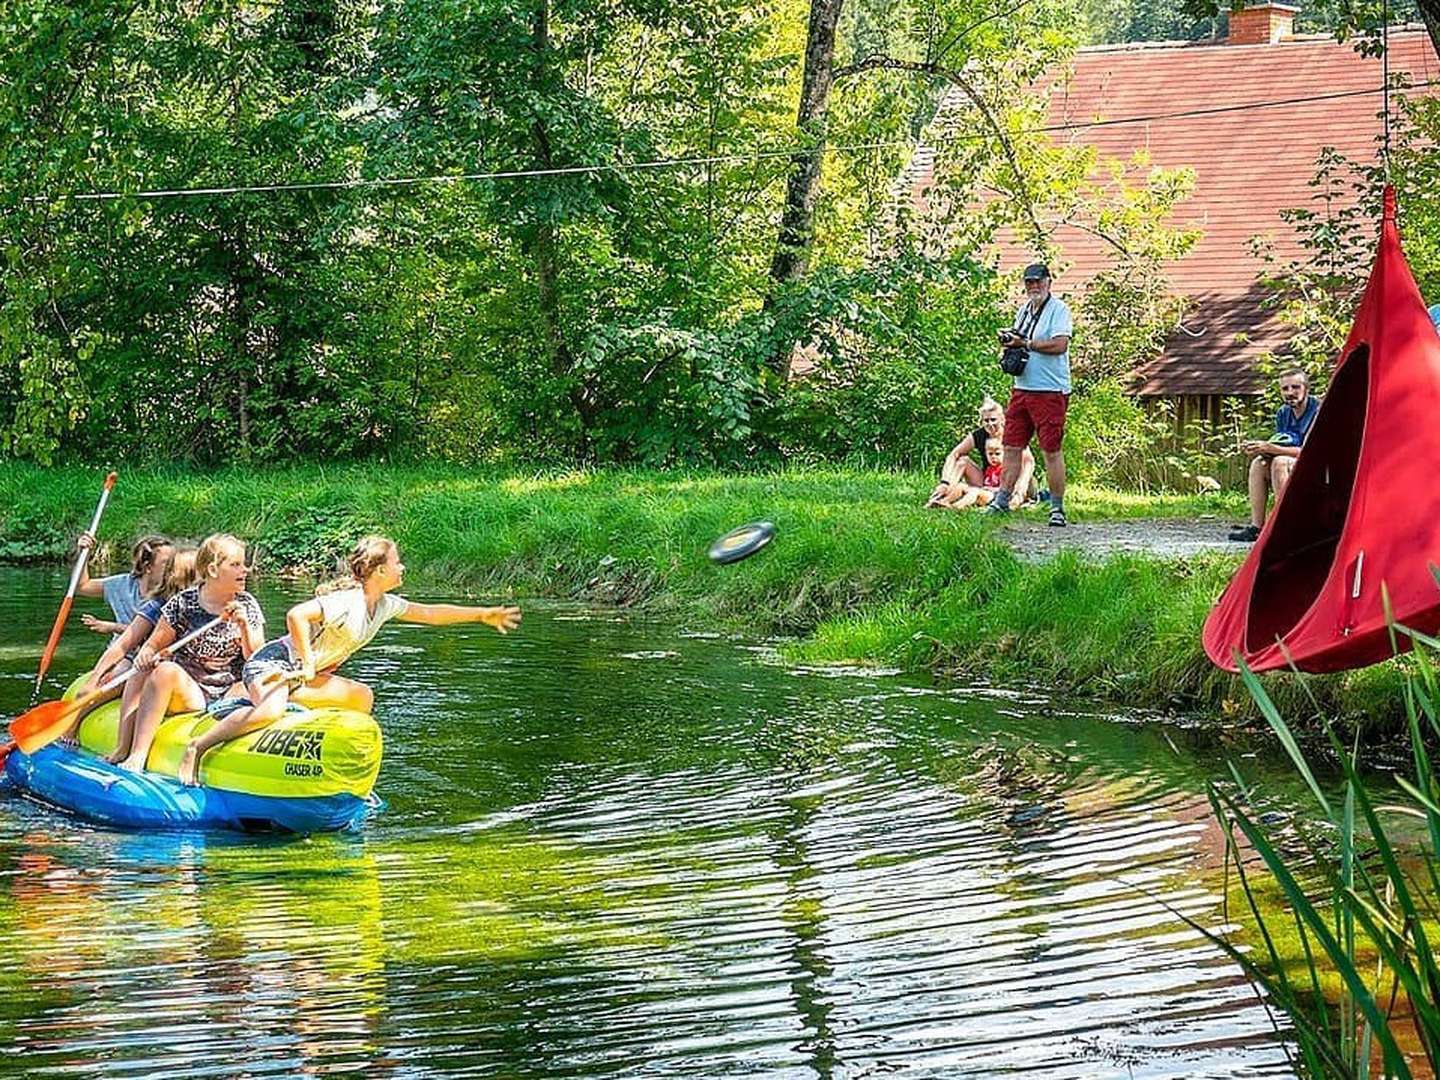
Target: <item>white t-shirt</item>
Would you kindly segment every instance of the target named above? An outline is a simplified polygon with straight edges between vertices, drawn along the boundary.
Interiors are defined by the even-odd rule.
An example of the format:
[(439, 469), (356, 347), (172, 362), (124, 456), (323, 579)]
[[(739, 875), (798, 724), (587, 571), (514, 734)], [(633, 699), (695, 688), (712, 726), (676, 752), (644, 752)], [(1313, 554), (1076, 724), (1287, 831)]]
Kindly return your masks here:
[[(1063, 354), (1051, 355), (1031, 350), (1025, 371), (1014, 379), (1015, 388), (1029, 391), (1071, 393), (1071, 384), (1068, 348)], [(1029, 335), (1034, 340), (1047, 340), (1057, 336), (1073, 336), (1073, 320), (1068, 306), (1057, 296), (1052, 293)], [(1019, 328), (1030, 327), (1031, 317), (1028, 300), (1022, 303), (1016, 314), (1015, 326)]]
[[(312, 650), (317, 671), (327, 670), (341, 663), (369, 642), (386, 622), (406, 612), (409, 605), (405, 598), (388, 593), (382, 594), (372, 614), (367, 611), (363, 589), (356, 587), (325, 594), (317, 598), (321, 608), (323, 620), (318, 629), (312, 631)], [(290, 634), (283, 639), (293, 659), (298, 659)]]

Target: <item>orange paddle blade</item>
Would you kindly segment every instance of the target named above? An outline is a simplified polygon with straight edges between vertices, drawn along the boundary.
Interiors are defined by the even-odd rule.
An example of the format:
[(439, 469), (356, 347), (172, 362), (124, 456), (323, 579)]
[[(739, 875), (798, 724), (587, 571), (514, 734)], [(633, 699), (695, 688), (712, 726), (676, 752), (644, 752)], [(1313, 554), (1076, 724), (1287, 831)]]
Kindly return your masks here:
[(75, 716), (77, 702), (56, 700), (43, 703), (18, 716), (10, 725), (10, 735), (23, 751), (28, 754), (50, 743), (63, 734)]

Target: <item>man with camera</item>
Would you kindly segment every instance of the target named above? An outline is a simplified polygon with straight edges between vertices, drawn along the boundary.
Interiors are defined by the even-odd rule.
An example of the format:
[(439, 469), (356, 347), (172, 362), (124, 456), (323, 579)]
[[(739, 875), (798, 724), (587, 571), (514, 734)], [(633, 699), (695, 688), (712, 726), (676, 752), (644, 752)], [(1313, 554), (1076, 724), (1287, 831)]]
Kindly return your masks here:
[(1007, 512), (1021, 468), (1022, 454), (1032, 437), (1037, 437), (1044, 457), (1046, 476), (1051, 496), (1050, 526), (1063, 527), (1068, 524), (1064, 510), (1065, 466), (1061, 447), (1071, 386), (1068, 345), (1073, 329), (1072, 315), (1063, 300), (1051, 294), (1051, 277), (1047, 265), (1038, 262), (1025, 268), (1023, 278), (1027, 298), (1017, 312), (1013, 326), (999, 331), (1000, 344), (1004, 347), (1000, 366), (1013, 377), (1013, 388), (1005, 414), (1003, 472), (1000, 486), (986, 511), (994, 513)]

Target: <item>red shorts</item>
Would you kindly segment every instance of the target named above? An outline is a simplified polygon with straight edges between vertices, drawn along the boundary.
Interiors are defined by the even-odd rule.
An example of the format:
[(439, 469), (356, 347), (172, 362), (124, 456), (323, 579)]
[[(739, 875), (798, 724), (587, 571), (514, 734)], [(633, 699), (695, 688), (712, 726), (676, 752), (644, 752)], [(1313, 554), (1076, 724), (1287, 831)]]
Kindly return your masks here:
[(1042, 451), (1053, 452), (1061, 450), (1069, 395), (1057, 392), (1042, 392), (1013, 389), (1006, 408), (1003, 446), (1011, 448), (1025, 448), (1036, 435)]

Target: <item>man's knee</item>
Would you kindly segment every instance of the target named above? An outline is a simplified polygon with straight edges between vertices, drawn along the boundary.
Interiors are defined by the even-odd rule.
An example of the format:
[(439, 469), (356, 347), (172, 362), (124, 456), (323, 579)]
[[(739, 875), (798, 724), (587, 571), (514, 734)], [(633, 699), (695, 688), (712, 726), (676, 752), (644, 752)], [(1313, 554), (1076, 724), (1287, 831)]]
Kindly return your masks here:
[(1252, 484), (1256, 481), (1267, 487), (1273, 486), (1274, 469), (1272, 460), (1264, 457), (1257, 457), (1252, 460), (1249, 470), (1249, 474)]

